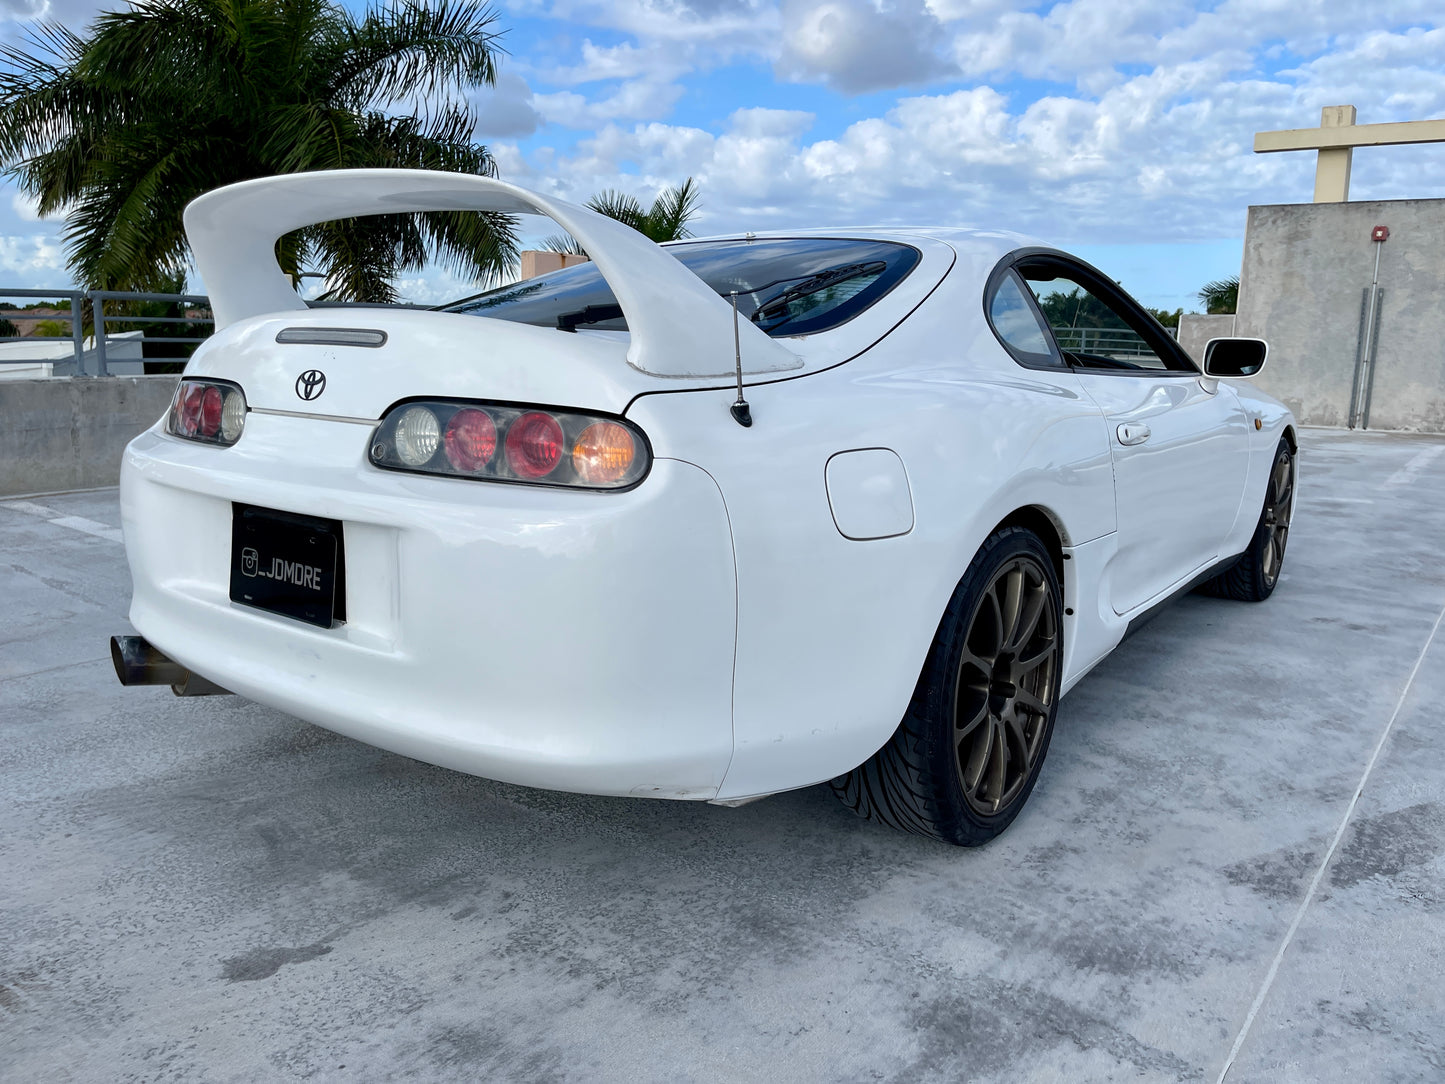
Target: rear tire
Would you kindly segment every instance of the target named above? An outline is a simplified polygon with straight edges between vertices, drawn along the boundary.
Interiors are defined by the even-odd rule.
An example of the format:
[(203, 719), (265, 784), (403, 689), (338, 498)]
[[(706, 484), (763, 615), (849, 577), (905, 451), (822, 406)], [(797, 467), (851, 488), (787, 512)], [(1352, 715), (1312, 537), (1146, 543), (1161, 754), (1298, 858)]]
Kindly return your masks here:
[(905, 717), (888, 743), (864, 764), (832, 781), (833, 791), (859, 816), (954, 845), (977, 846), (995, 838), (1016, 818), (1033, 789), (1049, 745), (1057, 713), (1062, 667), (1062, 609), (1060, 585), (1051, 555), (1037, 535), (1019, 526), (996, 531), (984, 544), (957, 587), (944, 614)]
[(1287, 441), (1280, 440), (1272, 466), (1264, 503), (1256, 529), (1248, 548), (1235, 565), (1203, 584), (1200, 590), (1205, 594), (1242, 601), (1262, 601), (1269, 598), (1278, 582), (1292, 517), (1295, 482), (1294, 456)]

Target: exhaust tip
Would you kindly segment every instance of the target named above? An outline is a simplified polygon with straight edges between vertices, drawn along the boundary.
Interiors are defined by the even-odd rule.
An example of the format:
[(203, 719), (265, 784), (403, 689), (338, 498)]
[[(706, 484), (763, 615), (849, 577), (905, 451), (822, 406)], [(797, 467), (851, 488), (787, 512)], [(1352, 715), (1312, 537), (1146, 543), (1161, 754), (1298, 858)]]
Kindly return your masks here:
[(112, 636), (110, 640), (111, 657), (118, 679), (123, 686), (146, 685), (172, 685), (185, 682), (188, 671), (140, 636)]

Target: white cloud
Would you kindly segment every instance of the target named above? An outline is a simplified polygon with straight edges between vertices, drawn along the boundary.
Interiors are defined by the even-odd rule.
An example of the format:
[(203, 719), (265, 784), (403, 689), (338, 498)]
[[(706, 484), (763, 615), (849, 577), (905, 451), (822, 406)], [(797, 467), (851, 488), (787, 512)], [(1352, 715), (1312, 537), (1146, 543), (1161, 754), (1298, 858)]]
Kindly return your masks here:
[(597, 46), (590, 40), (584, 40), (580, 47), (580, 59), (575, 65), (555, 65), (537, 69), (538, 77), (551, 84), (569, 86), (605, 80), (629, 80), (643, 77), (670, 78), (688, 71), (690, 61), (678, 50), (657, 45), (643, 49), (630, 41), (608, 47)]
[(27, 222), (35, 222), (44, 220), (38, 211), (38, 202), (22, 191), (14, 190), (11, 196), (11, 207), (16, 216), (21, 220)]
[(0, 21), (25, 21), (45, 16), (49, 5), (48, 0), (0, 0)]
[[(1062, 243), (1200, 240), (1238, 234), (1247, 204), (1308, 199), (1311, 155), (1253, 155), (1254, 131), (1317, 123), (1317, 103), (1356, 100), (1364, 121), (1394, 119), (1385, 108), (1402, 85), (1410, 88), (1410, 106), (1445, 111), (1445, 76), (1423, 67), (1438, 52), (1444, 32), (1368, 33), (1342, 52), (1276, 77), (1231, 78), (1230, 56), (1161, 66), (1114, 84), (1097, 95), (1060, 93), (1020, 106), (989, 86), (901, 98), (885, 115), (859, 119), (832, 138), (809, 140), (812, 114), (770, 109), (738, 109), (720, 132), (654, 122), (628, 128), (610, 124), (579, 143), (573, 154), (531, 160), (529, 170), (559, 179), (560, 194), (582, 198), (603, 186), (646, 191), (693, 175), (700, 183), (705, 207), (698, 226), (706, 231), (873, 222), (998, 225), (1050, 237)], [(1356, 190), (1357, 199), (1432, 194), (1445, 186), (1445, 157), (1417, 147), (1411, 170), (1385, 171), (1383, 152), (1369, 149), (1356, 155), (1357, 178), (1364, 164), (1373, 190)], [(1407, 78), (1376, 81), (1380, 64)]]
[(759, 51), (766, 51), (766, 43), (776, 37), (779, 27), (777, 4), (771, 0), (551, 0), (513, 0), (512, 9), (542, 13), (564, 24), (599, 27), (632, 34), (644, 40), (683, 44), (702, 44), (714, 49), (731, 49), (745, 44)]
[(32, 285), (41, 288), (67, 282), (69, 278), (62, 246), (55, 238), (41, 234), (27, 236), (0, 236), (0, 269), (24, 280), (18, 284), (22, 289)]
[(803, 80), (818, 79), (848, 94), (929, 82), (955, 70), (937, 51), (943, 40), (943, 26), (922, 0), (784, 0), (782, 51), (774, 66), (781, 76)]
[(98, 3), (94, 0), (0, 0), (0, 23), (9, 22), (20, 24), (35, 20), (59, 21), (75, 30), (90, 22), (100, 11), (121, 9), (128, 6), (119, 0)]
[(526, 81), (518, 75), (504, 72), (499, 74), (493, 87), (472, 93), (470, 102), (477, 115), (477, 122), (473, 129), (474, 137), (481, 140), (524, 137), (533, 133), (542, 124), (542, 118), (534, 104), (534, 96)]
[(650, 119), (666, 115), (683, 92), (683, 87), (670, 83), (659, 83), (648, 80), (637, 80), (623, 83), (605, 97), (594, 100), (572, 91), (533, 95), (532, 104), (543, 119), (549, 122), (580, 129), (593, 128), (619, 120)]

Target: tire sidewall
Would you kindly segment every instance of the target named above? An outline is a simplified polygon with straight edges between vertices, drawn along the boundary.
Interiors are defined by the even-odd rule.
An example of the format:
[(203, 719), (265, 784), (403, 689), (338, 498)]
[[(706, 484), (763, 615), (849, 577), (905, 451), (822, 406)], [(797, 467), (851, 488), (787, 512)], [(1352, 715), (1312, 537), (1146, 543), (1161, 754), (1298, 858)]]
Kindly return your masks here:
[[(927, 716), (918, 720), (918, 727), (929, 747), (925, 751), (933, 772), (939, 826), (954, 842), (979, 843), (1000, 833), (1018, 816), (1032, 792), (1047, 755), (1057, 715), (1062, 675), (1064, 620), (1061, 585), (1053, 557), (1037, 535), (1023, 527), (1013, 527), (997, 532), (986, 541), (956, 588), (937, 635), (915, 707)], [(967, 634), (985, 592), (999, 568), (1010, 561), (1025, 555), (1035, 560), (1043, 571), (1060, 643), (1059, 665), (1055, 665), (1046, 721), (1039, 752), (1019, 793), (997, 814), (981, 815), (970, 806), (964, 794), (953, 736), (957, 693), (957, 675)]]
[[(1253, 567), (1255, 596), (1258, 601), (1262, 601), (1270, 596), (1281, 579), (1284, 555), (1281, 555), (1280, 564), (1273, 581), (1267, 579), (1264, 570), (1265, 549), (1268, 543), (1269, 535), (1266, 518), (1269, 509), (1275, 497), (1274, 475), (1282, 458), (1290, 461), (1290, 471), (1292, 477), (1294, 469), (1293, 461), (1294, 455), (1287, 441), (1282, 439), (1277, 446), (1275, 455), (1270, 462), (1265, 495), (1255, 533), (1251, 541), (1250, 552)], [(1292, 520), (1294, 496), (1291, 492), (1291, 516)]]

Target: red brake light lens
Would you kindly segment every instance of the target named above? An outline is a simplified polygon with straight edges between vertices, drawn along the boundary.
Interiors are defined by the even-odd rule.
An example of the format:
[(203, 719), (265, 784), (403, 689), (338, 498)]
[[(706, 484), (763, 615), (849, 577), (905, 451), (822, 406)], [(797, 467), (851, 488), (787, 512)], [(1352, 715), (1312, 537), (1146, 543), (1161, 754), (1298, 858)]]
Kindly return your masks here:
[(240, 438), (244, 426), (247, 410), (244, 394), (238, 386), (224, 381), (186, 378), (179, 382), (167, 420), (166, 429), (172, 435), (199, 442), (230, 446)]
[(483, 469), (491, 459), (496, 449), (497, 439), (497, 428), (492, 418), (486, 411), (475, 408), (465, 408), (456, 412), (448, 423), (444, 435), (445, 454), (452, 467), (459, 471), (473, 473)]
[(626, 489), (642, 481), (651, 466), (651, 452), (645, 436), (627, 421), (559, 409), (441, 400), (411, 400), (390, 409), (372, 434), (369, 457), (373, 465), (385, 469), (483, 480), (590, 489)]
[(205, 388), (201, 398), (199, 429), (200, 435), (208, 439), (214, 438), (220, 432), (222, 409), (222, 393), (218, 387), (212, 385)]
[(555, 417), (541, 412), (530, 412), (515, 420), (510, 427), (505, 441), (508, 464), (518, 477), (530, 480), (542, 478), (552, 472), (561, 460), (564, 437), (562, 427)]

